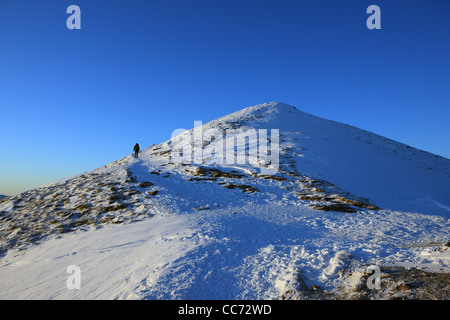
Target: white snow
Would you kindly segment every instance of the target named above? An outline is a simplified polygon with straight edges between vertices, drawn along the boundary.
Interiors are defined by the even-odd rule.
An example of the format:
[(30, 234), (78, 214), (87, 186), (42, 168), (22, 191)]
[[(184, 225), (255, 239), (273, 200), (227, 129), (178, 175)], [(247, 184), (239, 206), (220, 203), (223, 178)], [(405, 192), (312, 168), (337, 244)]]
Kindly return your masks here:
[[(2, 298), (32, 299), (122, 299), (133, 298), (134, 290), (146, 276), (148, 280), (157, 279), (167, 266), (194, 247), (193, 236), (189, 229), (185, 227), (186, 221), (185, 217), (176, 217), (157, 218), (133, 224), (96, 230), (77, 234), (71, 234), (61, 239), (52, 239), (39, 246), (32, 247), (25, 254), (16, 257), (6, 256), (2, 261), (2, 286), (1, 294)], [(66, 272), (69, 265), (76, 265), (80, 267), (81, 275), (81, 289), (68, 290), (66, 282), (69, 276)]]
[[(442, 218), (396, 212), (366, 213), (362, 218), (360, 213), (341, 215), (319, 212), (309, 208), (278, 205), (250, 205), (149, 219), (141, 222), (68, 235), (60, 239), (52, 239), (20, 253), (10, 253), (1, 260), (0, 299), (258, 299), (279, 299), (300, 270), (310, 283), (332, 290), (338, 278), (338, 272), (354, 258), (365, 261), (363, 265), (399, 265), (422, 268), (427, 271), (450, 272), (450, 251), (434, 251), (429, 247), (411, 246), (403, 247), (399, 244), (415, 244), (432, 239), (448, 236), (449, 222)], [(66, 272), (69, 265), (78, 265), (81, 271), (81, 289), (67, 289), (66, 282), (69, 276)], [(404, 227), (410, 220), (412, 229), (418, 224), (427, 226), (412, 233)]]
[[(241, 122), (239, 129), (252, 128), (280, 129), (280, 176), (290, 168), (301, 175), (330, 182), (338, 188), (357, 196), (366, 198), (381, 210), (360, 209), (353, 213), (315, 210), (309, 206), (310, 202), (299, 200), (294, 191), (302, 189), (297, 176), (287, 176), (285, 181), (257, 178), (251, 176), (260, 168), (246, 164), (208, 164), (203, 167), (246, 176), (240, 179), (220, 178), (209, 180), (186, 171), (196, 169), (195, 165), (169, 164), (171, 141), (142, 150), (139, 160), (129, 156), (94, 171), (110, 173), (119, 180), (126, 177), (126, 169), (131, 171), (139, 181), (151, 181), (159, 193), (150, 200), (154, 216), (142, 221), (53, 236), (22, 251), (10, 250), (0, 261), (0, 299), (280, 299), (283, 294), (298, 285), (299, 277), (309, 286), (316, 285), (333, 292), (341, 284), (344, 271), (351, 267), (356, 271), (345, 279), (347, 286), (356, 286), (365, 268), (371, 265), (387, 266), (392, 265), (435, 272), (450, 272), (450, 251), (443, 244), (450, 239), (449, 160), (404, 145), (362, 130), (307, 114), (285, 104), (270, 103), (248, 108), (203, 125), (205, 130), (217, 126), (228, 128), (229, 124)], [(66, 271), (70, 265), (79, 265), (81, 273), (81, 289), (67, 289), (66, 281), (70, 275)], [(251, 193), (237, 188), (226, 188), (230, 185), (250, 185), (259, 191)], [(0, 212), (14, 210), (10, 202), (0, 203)], [(50, 184), (55, 186), (74, 177)], [(143, 203), (136, 211), (147, 210)]]

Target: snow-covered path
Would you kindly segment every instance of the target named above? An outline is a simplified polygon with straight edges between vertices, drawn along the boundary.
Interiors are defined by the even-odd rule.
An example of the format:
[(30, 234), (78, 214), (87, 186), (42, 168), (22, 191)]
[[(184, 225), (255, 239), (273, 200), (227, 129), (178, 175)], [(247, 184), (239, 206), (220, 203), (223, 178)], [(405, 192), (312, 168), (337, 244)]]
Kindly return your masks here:
[[(297, 286), (299, 272), (307, 285), (316, 285), (331, 291), (341, 279), (339, 271), (349, 267), (363, 268), (370, 264), (385, 265), (401, 261), (404, 266), (431, 267), (431, 271), (450, 271), (449, 251), (433, 252), (430, 248), (410, 245), (442, 240), (449, 237), (448, 221), (443, 217), (380, 211), (366, 211), (362, 213), (346, 214), (323, 212), (300, 206), (288, 206), (267, 204), (211, 210), (164, 217), (157, 217), (127, 225), (108, 227), (93, 231), (67, 235), (60, 239), (52, 239), (15, 255), (11, 253), (4, 257), (0, 266), (0, 299), (255, 299), (280, 299), (284, 292)], [(67, 289), (66, 281), (71, 275), (65, 272), (70, 265), (79, 265), (81, 273), (81, 289)]]
[[(95, 231), (69, 235), (60, 239), (51, 239), (41, 245), (33, 247), (15, 257), (7, 256), (2, 260), (0, 278), (1, 288), (0, 299), (128, 299), (144, 276), (150, 277), (188, 251), (195, 247), (195, 243), (191, 240), (192, 234), (183, 216), (156, 218), (133, 224), (100, 229)], [(81, 289), (67, 289), (66, 281), (71, 275), (66, 272), (69, 265), (76, 265), (80, 267), (81, 275)]]

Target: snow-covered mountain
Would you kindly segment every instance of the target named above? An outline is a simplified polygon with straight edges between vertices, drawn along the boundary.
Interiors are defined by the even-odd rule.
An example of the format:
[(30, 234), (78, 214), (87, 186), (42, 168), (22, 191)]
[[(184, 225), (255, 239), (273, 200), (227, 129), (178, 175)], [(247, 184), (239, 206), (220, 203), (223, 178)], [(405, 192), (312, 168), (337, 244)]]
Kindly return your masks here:
[[(145, 148), (137, 159), (130, 155), (95, 170), (62, 180), (0, 201), (0, 234), (2, 258), (0, 262), (0, 298), (54, 299), (67, 298), (90, 299), (244, 299), (349, 298), (449, 298), (439, 286), (449, 285), (450, 195), (450, 160), (348, 125), (312, 116), (284, 103), (272, 102), (247, 108), (188, 130), (163, 143)], [(79, 266), (82, 278), (80, 289), (68, 289), (66, 268), (71, 265)], [(368, 266), (380, 268), (382, 275), (381, 289), (368, 290)]]

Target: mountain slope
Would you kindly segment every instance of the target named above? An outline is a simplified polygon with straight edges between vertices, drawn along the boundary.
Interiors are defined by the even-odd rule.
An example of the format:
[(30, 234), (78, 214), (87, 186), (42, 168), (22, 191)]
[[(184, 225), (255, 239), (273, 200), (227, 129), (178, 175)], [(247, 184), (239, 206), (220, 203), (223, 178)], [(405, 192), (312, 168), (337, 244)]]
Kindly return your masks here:
[[(5, 255), (0, 262), (1, 297), (10, 298), (179, 299), (229, 299), (326, 298), (325, 292), (338, 297), (342, 288), (346, 297), (383, 297), (400, 294), (390, 287), (378, 292), (353, 291), (366, 279), (364, 271), (371, 263), (385, 268), (395, 265), (411, 268), (420, 267), (435, 272), (450, 272), (447, 244), (449, 237), (449, 160), (350, 126), (312, 116), (287, 105), (273, 102), (247, 108), (185, 132), (163, 143), (146, 148), (137, 160), (130, 155), (96, 170), (59, 181), (0, 201), (1, 249)], [(210, 162), (222, 148), (225, 155), (239, 155), (239, 149), (220, 140), (202, 136), (211, 133), (239, 138), (241, 133), (258, 132), (265, 129), (279, 129), (279, 162), (273, 154), (252, 154), (251, 145), (259, 150), (265, 143), (249, 138), (246, 163)], [(80, 265), (84, 280), (81, 290), (69, 290), (64, 286), (65, 268), (73, 264)], [(270, 130), (267, 135), (272, 145), (277, 140)], [(23, 273), (28, 275), (29, 283), (18, 281)], [(311, 284), (321, 288), (320, 292), (310, 291)], [(186, 152), (181, 160), (178, 148)]]
[(269, 103), (245, 109), (206, 124), (205, 131), (210, 127), (230, 128), (239, 124), (242, 131), (249, 128), (280, 129), (280, 137), (281, 169), (290, 172), (294, 171), (310, 177), (326, 180), (351, 193), (370, 199), (379, 206), (385, 208), (433, 214), (440, 214), (450, 217), (450, 198), (447, 191), (450, 179), (450, 160), (422, 151), (369, 132), (347, 125), (313, 116), (300, 111), (293, 107), (282, 103)]

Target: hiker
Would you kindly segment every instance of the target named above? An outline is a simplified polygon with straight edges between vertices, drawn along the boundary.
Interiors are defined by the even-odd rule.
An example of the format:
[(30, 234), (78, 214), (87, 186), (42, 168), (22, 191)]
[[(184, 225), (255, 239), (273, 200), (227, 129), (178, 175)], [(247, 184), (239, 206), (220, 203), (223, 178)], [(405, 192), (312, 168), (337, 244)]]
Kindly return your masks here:
[(133, 150), (134, 150), (135, 154), (135, 158), (138, 158), (138, 153), (139, 155), (140, 148), (138, 143), (136, 143)]

